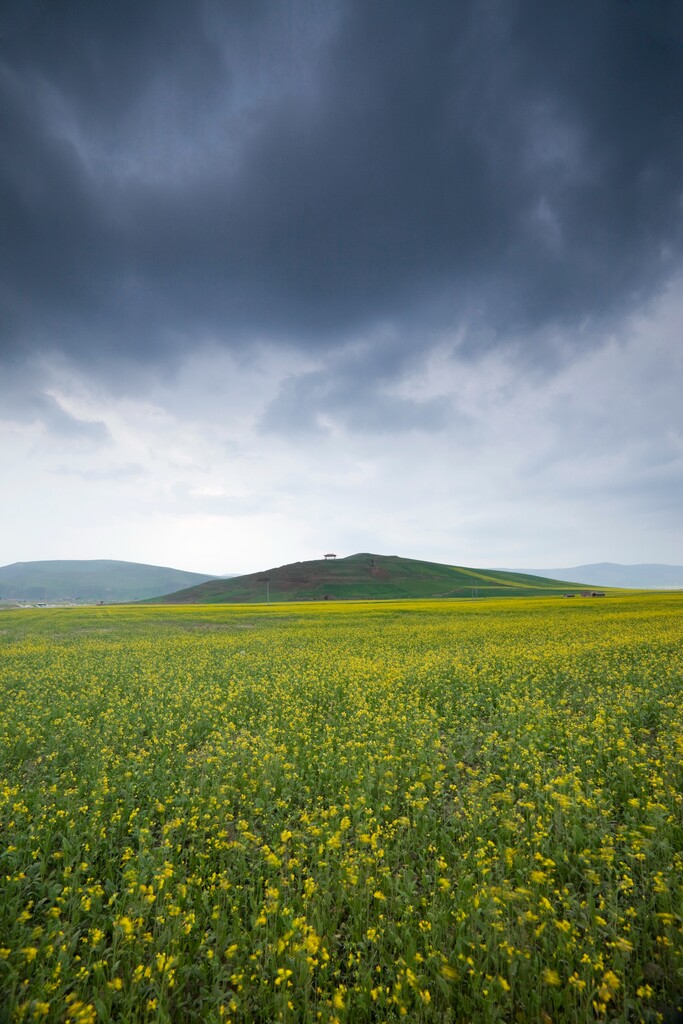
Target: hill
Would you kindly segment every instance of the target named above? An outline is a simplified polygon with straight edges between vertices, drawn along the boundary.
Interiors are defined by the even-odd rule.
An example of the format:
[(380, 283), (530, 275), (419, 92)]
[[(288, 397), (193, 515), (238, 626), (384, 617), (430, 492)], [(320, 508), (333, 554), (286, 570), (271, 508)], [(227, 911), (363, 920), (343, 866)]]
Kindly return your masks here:
[(294, 563), (230, 579), (214, 580), (158, 598), (155, 603), (180, 604), (284, 601), (336, 599), (358, 600), (433, 597), (462, 597), (551, 595), (564, 593), (567, 587), (557, 581), (527, 574), (498, 570), (481, 570), (397, 557), (361, 553), (331, 561), (324, 559)]
[[(683, 566), (653, 563), (635, 564), (625, 564), (602, 562), (563, 568), (541, 569), (535, 571), (546, 577), (565, 580), (580, 580), (591, 586), (607, 587), (667, 589), (683, 589)], [(531, 570), (521, 570), (527, 573)]]
[(0, 599), (5, 601), (52, 602), (71, 601), (81, 603), (138, 601), (184, 587), (193, 586), (215, 578), (208, 575), (145, 564), (113, 560), (48, 560), (42, 561), (19, 562), (0, 567)]

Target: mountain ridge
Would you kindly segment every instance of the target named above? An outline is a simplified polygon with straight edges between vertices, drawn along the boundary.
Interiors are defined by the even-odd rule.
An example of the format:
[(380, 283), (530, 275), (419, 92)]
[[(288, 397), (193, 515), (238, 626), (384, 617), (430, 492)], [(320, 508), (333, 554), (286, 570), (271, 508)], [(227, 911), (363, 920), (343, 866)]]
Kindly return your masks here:
[(12, 563), (0, 567), (0, 599), (4, 601), (95, 603), (99, 601), (108, 602), (136, 601), (166, 593), (171, 588), (190, 586), (216, 578), (204, 573), (195, 573), (163, 566), (109, 559), (64, 560), (55, 559)]
[(537, 573), (551, 579), (573, 580), (578, 579), (591, 586), (657, 589), (664, 588), (683, 589), (683, 566), (660, 563), (642, 563), (626, 564), (610, 562), (599, 562), (567, 567), (532, 570), (527, 569), (507, 570), (519, 572)]

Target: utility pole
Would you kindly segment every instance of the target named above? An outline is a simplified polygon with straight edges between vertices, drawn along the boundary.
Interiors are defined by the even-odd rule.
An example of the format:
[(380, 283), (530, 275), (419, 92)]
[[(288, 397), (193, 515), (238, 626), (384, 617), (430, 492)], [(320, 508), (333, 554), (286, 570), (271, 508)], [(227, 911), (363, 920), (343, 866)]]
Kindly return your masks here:
[(268, 577), (261, 577), (257, 582), (265, 583), (266, 587), (266, 595), (267, 603), (270, 604), (269, 584), (270, 578)]

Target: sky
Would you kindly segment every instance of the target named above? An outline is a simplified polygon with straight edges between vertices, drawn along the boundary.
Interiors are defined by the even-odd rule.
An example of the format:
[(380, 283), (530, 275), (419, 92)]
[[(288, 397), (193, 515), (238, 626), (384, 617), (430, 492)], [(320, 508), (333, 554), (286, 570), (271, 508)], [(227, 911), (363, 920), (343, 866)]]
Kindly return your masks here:
[(683, 563), (683, 6), (676, 0), (391, 0), (145, 0), (5, 0), (0, 11), (0, 564), (38, 559), (118, 558), (211, 573), (247, 572), (298, 560), (368, 551), (474, 566), (566, 566), (599, 561)]

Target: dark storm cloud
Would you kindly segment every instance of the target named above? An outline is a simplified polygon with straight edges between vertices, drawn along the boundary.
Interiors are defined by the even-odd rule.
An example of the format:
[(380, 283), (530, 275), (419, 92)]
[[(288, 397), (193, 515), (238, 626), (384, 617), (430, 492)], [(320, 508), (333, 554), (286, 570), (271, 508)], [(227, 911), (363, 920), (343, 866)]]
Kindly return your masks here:
[(397, 347), (429, 345), (429, 330), (467, 324), (474, 348), (510, 331), (541, 335), (545, 328), (621, 314), (655, 292), (681, 264), (683, 33), (676, 0), (540, 3), (530, 0), (315, 4), (159, 2), (106, 4), (17, 2), (4, 6), (0, 55), (2, 146), (0, 165), (2, 346), (7, 353), (54, 349), (94, 367), (118, 355), (166, 363), (209, 338), (236, 346), (258, 339), (327, 347), (391, 323)]

